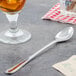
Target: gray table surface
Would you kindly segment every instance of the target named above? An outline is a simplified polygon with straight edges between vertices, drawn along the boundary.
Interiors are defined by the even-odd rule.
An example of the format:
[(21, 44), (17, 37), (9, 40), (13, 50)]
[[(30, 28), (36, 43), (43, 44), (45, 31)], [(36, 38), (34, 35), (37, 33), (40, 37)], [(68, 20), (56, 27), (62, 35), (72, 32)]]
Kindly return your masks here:
[[(73, 37), (68, 41), (64, 43), (57, 44), (51, 47), (47, 51), (47, 52), (38, 57), (34, 60), (28, 64), (20, 70), (17, 72), (11, 75), (12, 76), (62, 76), (64, 75), (54, 69), (53, 67), (52, 69), (52, 65), (56, 63), (67, 59), (71, 56), (76, 54), (76, 25), (66, 24), (56, 22), (47, 20), (41, 20), (41, 17), (54, 5), (59, 1), (56, 0), (27, 0), (27, 2), (22, 12), (19, 17), (18, 22), (18, 24), (20, 28), (28, 30), (32, 35), (32, 39), (26, 43), (14, 45), (12, 45), (0, 43), (0, 76), (9, 76), (5, 74), (4, 71), (8, 68), (15, 64), (23, 59), (25, 59), (32, 54), (47, 44), (53, 40), (54, 40), (54, 36), (57, 35), (55, 34), (64, 28), (69, 27), (67, 26), (71, 26), (74, 27), (75, 31)], [(6, 29), (8, 29), (8, 22), (5, 16), (1, 11), (0, 14), (0, 32)]]

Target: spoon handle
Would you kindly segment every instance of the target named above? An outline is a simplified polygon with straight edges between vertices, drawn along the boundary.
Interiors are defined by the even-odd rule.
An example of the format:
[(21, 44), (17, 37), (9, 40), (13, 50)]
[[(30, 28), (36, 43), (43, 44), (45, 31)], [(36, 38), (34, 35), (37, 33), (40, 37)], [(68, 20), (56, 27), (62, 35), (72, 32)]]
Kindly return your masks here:
[(46, 45), (42, 48), (29, 57), (29, 60), (31, 60), (37, 56), (46, 49), (50, 46), (57, 42), (55, 39), (54, 41), (53, 41), (50, 43)]
[(5, 73), (10, 74), (14, 73), (20, 69), (29, 62), (41, 53), (47, 48), (58, 41), (55, 40), (50, 43), (46, 45), (41, 49), (36, 52), (28, 58), (28, 59), (21, 62), (17, 64), (11, 68), (7, 69), (5, 72)]

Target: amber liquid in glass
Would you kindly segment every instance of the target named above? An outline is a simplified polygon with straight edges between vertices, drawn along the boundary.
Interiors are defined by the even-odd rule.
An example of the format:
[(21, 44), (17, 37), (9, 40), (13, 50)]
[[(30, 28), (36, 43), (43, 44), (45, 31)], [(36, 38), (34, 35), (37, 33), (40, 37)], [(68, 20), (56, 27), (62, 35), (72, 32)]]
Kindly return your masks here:
[(25, 0), (0, 0), (0, 8), (2, 11), (12, 14), (10, 13), (14, 12), (12, 13), (20, 11), (23, 7), (25, 2), (27, 1)]

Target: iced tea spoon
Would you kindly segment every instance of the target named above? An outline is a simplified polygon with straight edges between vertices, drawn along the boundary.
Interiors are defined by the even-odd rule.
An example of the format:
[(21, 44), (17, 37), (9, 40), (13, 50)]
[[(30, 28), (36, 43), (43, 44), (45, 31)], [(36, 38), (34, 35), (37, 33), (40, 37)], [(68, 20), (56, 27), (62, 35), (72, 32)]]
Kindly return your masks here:
[(53, 44), (59, 42), (67, 41), (68, 40), (72, 37), (74, 30), (72, 27), (68, 27), (66, 28), (61, 31), (55, 36), (55, 40), (45, 46), (41, 49), (39, 50), (28, 58), (27, 60), (23, 60), (23, 61), (10, 68), (5, 71), (5, 73), (10, 74), (12, 74), (19, 70), (21, 68), (33, 59), (41, 53), (47, 48)]

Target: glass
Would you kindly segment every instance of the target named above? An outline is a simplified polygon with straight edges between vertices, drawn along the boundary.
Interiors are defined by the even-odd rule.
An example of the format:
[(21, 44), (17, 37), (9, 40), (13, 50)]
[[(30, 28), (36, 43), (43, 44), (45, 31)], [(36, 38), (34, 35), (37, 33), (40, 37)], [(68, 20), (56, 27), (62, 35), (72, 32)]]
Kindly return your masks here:
[(76, 16), (76, 0), (60, 0), (60, 5), (61, 13), (63, 14), (72, 16)]
[(27, 0), (0, 0), (0, 10), (2, 10), (6, 16), (9, 22), (9, 29), (5, 31), (0, 33), (0, 41), (5, 43), (14, 44), (20, 43), (28, 41), (31, 37), (31, 35), (28, 31), (22, 30), (17, 27), (17, 20), (20, 12), (24, 6), (24, 5), (26, 1)]

